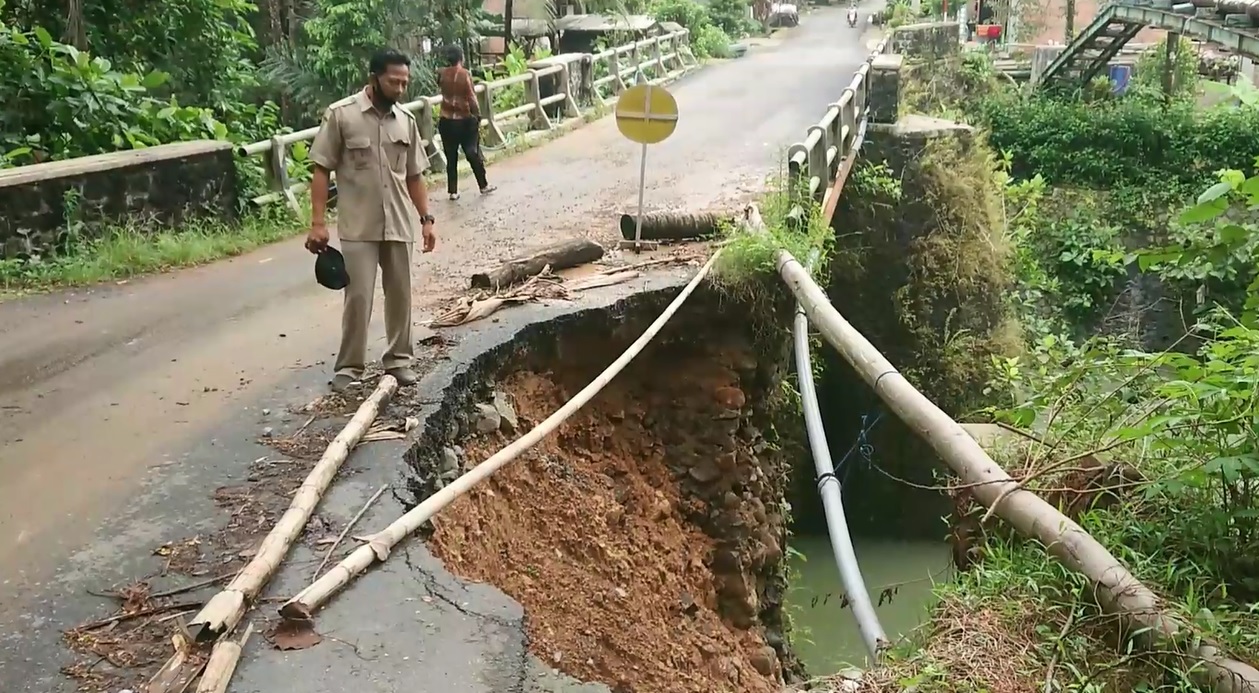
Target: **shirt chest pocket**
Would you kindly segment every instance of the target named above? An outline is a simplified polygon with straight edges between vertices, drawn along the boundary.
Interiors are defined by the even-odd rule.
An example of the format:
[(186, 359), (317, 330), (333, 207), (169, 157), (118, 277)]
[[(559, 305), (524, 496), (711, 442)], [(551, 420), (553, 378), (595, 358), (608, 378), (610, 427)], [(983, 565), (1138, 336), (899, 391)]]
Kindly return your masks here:
[(366, 137), (352, 137), (346, 139), (345, 146), (348, 159), (351, 166), (356, 170), (367, 170), (371, 168), (372, 164), (371, 140)]
[(411, 136), (407, 129), (398, 127), (388, 129), (382, 133), (383, 149), (387, 157), (391, 170), (396, 173), (405, 174), (407, 158), (411, 145)]

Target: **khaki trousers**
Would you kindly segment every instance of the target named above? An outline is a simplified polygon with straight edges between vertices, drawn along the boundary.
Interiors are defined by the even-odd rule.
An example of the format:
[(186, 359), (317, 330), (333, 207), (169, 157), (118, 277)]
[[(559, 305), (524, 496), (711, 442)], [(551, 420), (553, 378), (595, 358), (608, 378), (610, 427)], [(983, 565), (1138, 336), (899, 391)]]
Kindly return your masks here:
[(409, 368), (413, 360), (411, 305), (411, 263), (414, 244), (397, 241), (342, 241), (342, 250), (351, 284), (344, 290), (344, 301), (341, 343), (335, 366), (336, 373), (358, 378), (362, 376), (365, 368), (368, 331), (373, 308), (377, 266), (381, 271), (381, 281), (384, 293), (385, 325), (387, 347), (382, 359), (384, 369)]

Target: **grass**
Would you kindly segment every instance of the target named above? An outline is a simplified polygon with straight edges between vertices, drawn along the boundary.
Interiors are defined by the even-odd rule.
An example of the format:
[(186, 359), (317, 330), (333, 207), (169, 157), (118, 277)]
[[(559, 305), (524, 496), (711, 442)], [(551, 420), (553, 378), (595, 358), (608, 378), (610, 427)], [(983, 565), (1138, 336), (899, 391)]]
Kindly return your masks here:
[(764, 197), (759, 207), (766, 228), (764, 233), (750, 233), (741, 225), (732, 225), (723, 230), (726, 243), (715, 268), (715, 279), (719, 285), (736, 293), (752, 286), (761, 286), (764, 278), (777, 274), (776, 255), (781, 250), (785, 250), (802, 263), (806, 262), (814, 251), (818, 253), (815, 266), (825, 267), (834, 246), (834, 234), (828, 222), (822, 218), (820, 207), (810, 199), (794, 201), (786, 191), (786, 180), (781, 180), (771, 186), (771, 192)]
[[(1023, 693), (1042, 690), (1076, 693), (1102, 693), (1112, 691), (1192, 693), (1202, 690), (1189, 677), (1197, 662), (1186, 654), (1168, 651), (1146, 652), (1128, 645), (1117, 645), (1115, 619), (1099, 610), (1085, 581), (1050, 558), (1040, 546), (1006, 533), (985, 542), (984, 559), (954, 581), (937, 587), (940, 602), (928, 623), (893, 649), (884, 668), (866, 673), (860, 691), (873, 693), (913, 690), (936, 693)], [(1211, 627), (1198, 620), (1199, 634), (1216, 640), (1237, 653), (1252, 650), (1256, 636), (1254, 617), (1234, 616)], [(1155, 568), (1152, 555), (1136, 568), (1167, 569), (1165, 564)], [(1184, 603), (1170, 600), (1169, 609), (1184, 612)], [(1147, 573), (1147, 585), (1159, 588)]]
[[(997, 352), (986, 366), (985, 413), (1036, 431), (1053, 446), (1032, 457), (998, 459), (1018, 479), (1038, 469), (1043, 476), (1027, 480), (1027, 488), (1070, 510), (1081, 486), (1081, 454), (1096, 450), (1126, 474), (1097, 482), (1111, 490), (1109, 505), (1084, 508), (1074, 519), (1160, 598), (1162, 608), (1186, 625), (1186, 640), (1150, 653), (1136, 646), (1143, 633), (1123, 633), (1115, 618), (1102, 612), (1087, 581), (1054, 560), (1039, 543), (1023, 538), (996, 518), (985, 526), (976, 543), (979, 558), (969, 570), (935, 589), (939, 602), (929, 621), (894, 647), (881, 669), (866, 673), (858, 690), (868, 693), (1026, 693), (1035, 691), (1082, 693), (1188, 693), (1203, 690), (1191, 678), (1200, 663), (1184, 647), (1198, 638), (1214, 642), (1230, 655), (1253, 664), (1259, 648), (1259, 576), (1255, 517), (1259, 517), (1259, 463), (1255, 463), (1254, 426), (1256, 415), (1256, 338), (1252, 329), (1235, 326), (1219, 337), (1211, 355), (1174, 353), (1168, 359), (1178, 367), (1142, 370), (1148, 358), (1124, 344), (1109, 347), (1097, 341), (1065, 347), (1060, 337), (1035, 327), (1025, 307), (1010, 308), (1030, 331), (1019, 335), (1024, 354), (1010, 359)], [(1044, 281), (1066, 281), (1060, 272), (1035, 281), (1016, 266), (1008, 282), (984, 283), (1020, 254), (1036, 253), (1019, 234), (992, 234), (1003, 226), (1026, 225), (1034, 237), (1045, 230), (1026, 200), (996, 199), (977, 183), (990, 184), (993, 161), (960, 161), (937, 150), (922, 158), (941, 174), (928, 179), (928, 192), (939, 198), (944, 238), (929, 239), (932, 262), (917, 264), (918, 277), (944, 283), (943, 289), (973, 285), (957, 304), (973, 306), (977, 296), (1028, 291)], [(909, 109), (929, 110), (966, 98), (969, 92), (941, 79), (933, 85), (909, 84), (904, 90), (917, 98)], [(1010, 209), (1033, 215), (1025, 219), (1005, 219)], [(918, 79), (940, 72), (935, 65), (922, 68)], [(932, 359), (931, 350), (919, 347), (912, 356)], [(932, 201), (918, 189), (906, 197)], [(961, 86), (983, 88), (978, 79)], [(959, 244), (934, 247), (950, 238)], [(857, 262), (855, 269), (878, 264)], [(842, 244), (837, 259), (847, 259)], [(861, 223), (867, 233), (877, 225)]]
[(196, 220), (177, 228), (152, 230), (137, 224), (105, 227), (98, 237), (72, 241), (68, 252), (50, 258), (37, 260), (11, 259), (0, 260), (0, 298), (66, 287), (122, 280), (141, 275), (195, 266), (246, 253), (273, 242), (292, 237), (306, 230), (307, 223), (282, 206), (277, 205), (246, 215), (239, 223), (229, 224), (214, 220)]

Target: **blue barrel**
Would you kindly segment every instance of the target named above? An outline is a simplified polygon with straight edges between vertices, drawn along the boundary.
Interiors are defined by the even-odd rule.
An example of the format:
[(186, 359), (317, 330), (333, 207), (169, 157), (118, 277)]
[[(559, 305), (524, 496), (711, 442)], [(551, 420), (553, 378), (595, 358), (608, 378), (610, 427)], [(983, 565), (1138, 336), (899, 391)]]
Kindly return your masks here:
[(1109, 65), (1109, 79), (1112, 85), (1113, 93), (1117, 95), (1121, 95), (1125, 93), (1130, 84), (1132, 70), (1132, 66), (1128, 65)]

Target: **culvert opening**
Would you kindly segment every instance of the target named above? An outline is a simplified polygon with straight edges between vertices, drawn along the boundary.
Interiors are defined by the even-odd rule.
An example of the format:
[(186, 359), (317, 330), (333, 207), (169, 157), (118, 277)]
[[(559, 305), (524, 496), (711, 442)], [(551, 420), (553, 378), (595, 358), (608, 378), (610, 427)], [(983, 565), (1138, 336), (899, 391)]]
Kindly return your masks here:
[[(524, 605), (531, 651), (547, 664), (577, 679), (607, 683), (618, 691), (697, 693), (728, 691), (778, 693), (797, 669), (784, 634), (786, 512), (783, 505), (792, 466), (774, 442), (770, 421), (781, 394), (780, 379), (786, 359), (783, 315), (758, 317), (754, 308), (701, 288), (648, 348), (592, 402), (550, 437), (444, 511), (434, 521), (428, 544), (449, 569), (465, 578), (494, 584)], [(609, 310), (593, 310), (529, 328), (509, 347), (482, 359), (453, 386), (412, 459), (415, 495), (424, 497), (552, 413), (624, 351), (677, 292), (669, 291), (638, 295)]]
[[(845, 513), (862, 573), (884, 630), (891, 639), (906, 635), (929, 617), (933, 601), (933, 583), (951, 578), (952, 558), (945, 520), (952, 507), (947, 495), (937, 490), (939, 463), (933, 450), (886, 408), (854, 370), (828, 346), (812, 354), (823, 366), (816, 390), (837, 477), (841, 480)], [(867, 656), (833, 556), (812, 460), (807, 454), (797, 456), (789, 499), (793, 509), (791, 575), (788, 609), (792, 619), (794, 650), (812, 676), (831, 674), (852, 666), (865, 667)]]

